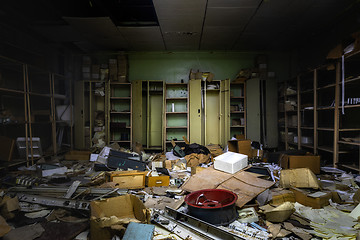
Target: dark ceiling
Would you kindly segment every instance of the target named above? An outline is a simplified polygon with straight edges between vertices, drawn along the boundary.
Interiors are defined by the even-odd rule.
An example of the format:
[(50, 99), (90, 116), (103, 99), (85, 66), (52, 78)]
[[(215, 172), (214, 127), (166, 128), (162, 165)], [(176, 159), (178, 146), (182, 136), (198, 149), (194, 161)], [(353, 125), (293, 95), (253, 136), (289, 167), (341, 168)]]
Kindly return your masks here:
[(152, 0), (13, 0), (0, 3), (0, 20), (4, 23), (18, 27), (31, 34), (39, 36), (45, 41), (49, 43), (73, 46), (86, 52), (98, 50), (115, 50), (141, 51), (212, 50), (241, 51), (248, 50), (287, 50), (298, 47), (305, 42), (332, 34), (336, 34), (344, 28), (359, 30), (360, 16), (359, 0)]

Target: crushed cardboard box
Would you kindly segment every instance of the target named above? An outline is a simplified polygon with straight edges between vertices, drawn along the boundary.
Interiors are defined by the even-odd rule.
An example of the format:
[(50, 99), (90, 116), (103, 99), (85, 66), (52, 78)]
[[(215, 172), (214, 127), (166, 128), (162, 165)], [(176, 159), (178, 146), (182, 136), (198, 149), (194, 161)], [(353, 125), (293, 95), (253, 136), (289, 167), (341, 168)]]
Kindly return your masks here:
[(113, 230), (116, 230), (117, 226), (125, 224), (131, 222), (150, 223), (150, 212), (138, 198), (134, 195), (127, 194), (122, 196), (105, 199), (96, 201), (92, 201), (90, 205), (91, 210), (90, 225), (91, 240), (107, 240), (112, 238), (114, 233)]
[(281, 155), (280, 166), (284, 169), (306, 168), (308, 168), (313, 172), (316, 174), (320, 174), (320, 156), (310, 154), (304, 155), (286, 155), (286, 154), (282, 156)]
[(299, 188), (308, 188), (319, 189), (321, 188), (318, 180), (315, 175), (310, 169), (306, 168), (299, 168), (297, 169), (293, 169), (281, 170), (280, 175), (280, 186), (284, 188), (296, 187)]
[(295, 211), (294, 204), (290, 202), (286, 202), (274, 208), (272, 207), (266, 207), (264, 206), (259, 208), (264, 209), (264, 213), (266, 217), (266, 220), (271, 222), (275, 222), (280, 223), (278, 222), (283, 222), (290, 218), (290, 217)]
[(228, 143), (228, 147), (229, 151), (239, 153), (246, 155), (250, 158), (252, 157), (252, 151), (251, 144), (251, 140), (229, 140)]

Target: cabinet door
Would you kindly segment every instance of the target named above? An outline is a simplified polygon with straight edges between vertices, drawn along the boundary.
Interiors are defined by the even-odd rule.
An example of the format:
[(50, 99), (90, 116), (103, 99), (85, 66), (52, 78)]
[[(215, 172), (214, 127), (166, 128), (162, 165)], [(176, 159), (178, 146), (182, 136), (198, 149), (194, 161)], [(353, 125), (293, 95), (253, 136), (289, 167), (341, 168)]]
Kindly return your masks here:
[(133, 111), (132, 123), (133, 131), (133, 143), (138, 142), (138, 143), (142, 143), (143, 137), (143, 127), (142, 100), (142, 81), (135, 81), (131, 84), (133, 84), (132, 91), (132, 97), (133, 105), (132, 103)]
[(259, 94), (260, 90), (260, 83), (259, 79), (253, 78), (255, 79), (249, 79), (246, 83), (246, 98), (247, 120), (247, 139), (249, 139), (252, 141), (256, 141), (260, 142), (260, 98)]
[(85, 112), (86, 110), (84, 105), (85, 103), (84, 81), (78, 81), (74, 83), (76, 91), (80, 94), (74, 94), (74, 116), (75, 142), (75, 148), (78, 149), (84, 149), (90, 146), (85, 146)]
[(201, 80), (195, 79), (191, 80), (189, 80), (189, 109), (190, 125), (190, 143), (195, 143), (202, 144), (202, 133), (203, 135), (202, 126), (202, 103), (201, 84)]
[(224, 147), (226, 146), (228, 140), (230, 140), (230, 88), (230, 81), (231, 80), (228, 79), (221, 81), (220, 90), (221, 103), (220, 110), (220, 136), (221, 142), (219, 142), (220, 145)]
[(220, 121), (220, 89), (212, 90), (207, 90), (209, 89), (206, 90), (205, 99), (205, 145), (212, 144), (220, 144), (220, 128), (221, 130)]

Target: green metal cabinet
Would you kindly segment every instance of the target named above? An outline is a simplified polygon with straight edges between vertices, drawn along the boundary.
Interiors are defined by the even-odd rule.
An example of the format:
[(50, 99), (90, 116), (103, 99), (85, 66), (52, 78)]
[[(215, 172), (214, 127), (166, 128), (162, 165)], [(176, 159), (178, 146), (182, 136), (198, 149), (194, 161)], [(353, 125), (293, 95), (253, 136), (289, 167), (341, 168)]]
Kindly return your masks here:
[(190, 88), (190, 100), (189, 98), (190, 106), (190, 143), (197, 143), (202, 145), (215, 144), (219, 144), (224, 147), (226, 144), (230, 134), (229, 125), (229, 80), (217, 80), (210, 82), (203, 82), (199, 79), (189, 80)]
[(152, 80), (142, 81), (138, 81), (133, 81), (133, 89), (132, 87), (133, 95), (133, 125), (133, 142), (141, 143), (145, 150), (163, 150), (163, 131), (164, 97), (164, 81)]
[(190, 132), (190, 137), (189, 139), (190, 143), (195, 143), (202, 144), (204, 140), (203, 120), (202, 115), (203, 115), (202, 102), (202, 94), (201, 85), (202, 83), (200, 79), (193, 79), (189, 80), (189, 115), (190, 121), (189, 119), (190, 124), (189, 128)]

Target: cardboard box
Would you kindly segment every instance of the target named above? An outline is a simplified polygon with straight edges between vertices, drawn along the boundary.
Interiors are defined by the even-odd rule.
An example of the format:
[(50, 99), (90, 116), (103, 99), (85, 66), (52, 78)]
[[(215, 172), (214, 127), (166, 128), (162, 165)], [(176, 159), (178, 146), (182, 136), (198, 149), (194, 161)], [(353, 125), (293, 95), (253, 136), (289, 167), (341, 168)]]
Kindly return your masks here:
[(239, 171), (244, 168), (248, 165), (248, 157), (247, 155), (231, 152), (227, 152), (225, 153), (220, 155), (216, 157), (215, 158), (214, 165), (214, 169), (222, 171), (233, 174)]
[(286, 189), (276, 188), (275, 189), (271, 189), (271, 195), (272, 197), (270, 201), (270, 204), (275, 205), (279, 205), (285, 202), (296, 202), (295, 195), (292, 191)]
[(0, 161), (11, 161), (13, 152), (14, 150), (15, 144), (15, 140), (7, 137), (5, 136), (0, 136)]
[(263, 150), (257, 149), (252, 149), (252, 157), (263, 158)]
[(296, 201), (297, 202), (306, 206), (308, 206), (317, 209), (321, 208), (325, 206), (329, 205), (329, 200), (332, 199), (332, 192), (318, 192), (316, 193), (321, 193), (321, 196), (317, 197), (312, 197), (312, 196), (311, 192), (302, 189), (294, 188), (290, 188), (290, 190), (294, 193)]
[(163, 176), (147, 176), (146, 179), (146, 186), (149, 187), (169, 186), (170, 178), (170, 177), (165, 175)]
[(284, 105), (285, 112), (286, 111), (294, 111), (295, 110), (295, 106), (293, 102), (291, 101), (286, 101)]
[(297, 169), (293, 169), (281, 170), (280, 175), (280, 186), (284, 188), (296, 187), (297, 188), (308, 188), (319, 189), (321, 188), (318, 180), (314, 173), (309, 169), (307, 168), (299, 168)]
[(113, 237), (115, 225), (119, 225), (126, 224), (133, 220), (143, 223), (150, 223), (150, 212), (138, 198), (134, 195), (129, 195), (125, 195), (96, 201), (92, 201), (90, 204), (91, 213), (90, 222), (90, 240), (109, 240)]
[(91, 152), (89, 151), (82, 151), (72, 150), (65, 154), (65, 160), (89, 160), (90, 158), (90, 156)]
[(252, 151), (251, 144), (251, 140), (229, 140), (228, 143), (228, 147), (229, 151), (234, 152), (240, 153), (246, 155), (250, 158), (252, 157)]
[(296, 155), (283, 155), (281, 158), (280, 162), (280, 166), (284, 169), (306, 168), (308, 168), (313, 172), (316, 174), (320, 174), (320, 156), (312, 155), (306, 155), (302, 156)]
[(108, 181), (117, 183), (119, 188), (136, 189), (144, 188), (145, 186), (145, 177), (147, 173), (148, 172), (128, 171), (114, 171), (112, 172), (107, 172), (107, 179)]

